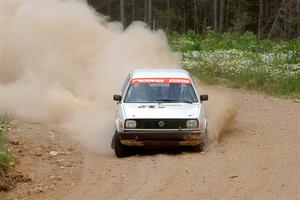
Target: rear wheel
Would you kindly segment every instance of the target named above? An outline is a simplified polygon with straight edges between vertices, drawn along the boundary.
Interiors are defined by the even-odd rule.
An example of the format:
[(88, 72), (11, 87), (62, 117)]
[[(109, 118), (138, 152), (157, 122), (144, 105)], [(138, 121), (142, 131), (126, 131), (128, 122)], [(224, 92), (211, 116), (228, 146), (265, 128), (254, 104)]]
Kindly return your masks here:
[(129, 149), (130, 148), (122, 144), (120, 140), (120, 136), (119, 136), (115, 134), (114, 139), (114, 148), (116, 156), (122, 158), (120, 157), (125, 157), (130, 155)]

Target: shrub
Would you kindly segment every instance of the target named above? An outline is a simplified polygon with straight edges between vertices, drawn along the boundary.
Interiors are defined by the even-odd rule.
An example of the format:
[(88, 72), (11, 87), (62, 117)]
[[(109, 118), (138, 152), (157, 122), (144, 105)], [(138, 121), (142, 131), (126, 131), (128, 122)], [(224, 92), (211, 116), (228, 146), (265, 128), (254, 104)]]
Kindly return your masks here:
[(12, 118), (12, 115), (7, 113), (1, 113), (0, 116), (0, 167), (5, 167), (5, 168), (9, 167), (10, 163), (12, 159), (12, 156), (8, 150), (8, 145), (7, 147), (6, 141), (4, 135), (8, 130), (9, 124)]
[(186, 35), (172, 34), (169, 39), (171, 48), (175, 51), (180, 51), (182, 54), (182, 64), (184, 68), (192, 72), (195, 76), (208, 83), (215, 83), (225, 79), (229, 81), (231, 86), (257, 90), (278, 96), (284, 95), (293, 97), (300, 96), (300, 37), (293, 40), (277, 42), (265, 39), (260, 39), (251, 32), (247, 32), (241, 35), (234, 33), (226, 33), (220, 34), (214, 33), (209, 27), (201, 36), (189, 31)]

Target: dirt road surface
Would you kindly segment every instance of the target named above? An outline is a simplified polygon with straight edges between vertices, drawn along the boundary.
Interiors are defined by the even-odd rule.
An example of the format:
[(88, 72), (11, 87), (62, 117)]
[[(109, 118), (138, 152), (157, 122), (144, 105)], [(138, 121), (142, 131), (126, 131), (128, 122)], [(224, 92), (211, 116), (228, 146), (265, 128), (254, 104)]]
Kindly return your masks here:
[[(63, 199), (67, 200), (86, 199), (124, 200), (181, 199), (201, 199), (212, 200), (223, 199), (292, 200), (300, 200), (300, 104), (289, 100), (283, 100), (259, 94), (253, 94), (239, 90), (230, 89), (219, 86), (208, 86), (204, 88), (211, 97), (215, 94), (229, 96), (234, 99), (237, 109), (237, 116), (232, 125), (225, 130), (218, 144), (205, 153), (193, 153), (185, 152), (173, 155), (162, 152), (151, 155), (139, 155), (121, 159), (116, 158), (113, 153), (109, 154), (103, 154), (95, 153), (78, 146), (72, 163), (73, 173), (62, 173), (57, 186), (36, 192), (24, 192), (24, 186), (20, 185), (14, 190), (8, 193), (0, 193), (1, 199)], [(53, 170), (48, 173), (57, 173), (59, 166), (52, 165)], [(69, 145), (71, 139), (65, 137), (61, 141)], [(46, 170), (52, 166), (45, 165), (41, 169)], [(36, 164), (32, 163), (31, 169), (36, 169)], [(28, 184), (27, 189), (34, 186)], [(29, 174), (36, 174), (36, 171)], [(58, 162), (49, 162), (53, 164)]]

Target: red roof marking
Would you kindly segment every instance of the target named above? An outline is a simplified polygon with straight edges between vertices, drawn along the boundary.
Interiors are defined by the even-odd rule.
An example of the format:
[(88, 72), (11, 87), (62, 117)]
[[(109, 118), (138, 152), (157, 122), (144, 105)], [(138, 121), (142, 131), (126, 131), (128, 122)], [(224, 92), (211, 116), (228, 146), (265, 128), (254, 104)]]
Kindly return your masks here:
[(166, 83), (164, 84), (171, 83), (176, 83), (180, 84), (178, 83), (187, 84), (191, 84), (191, 83), (190, 79), (186, 78), (135, 78), (131, 80), (131, 84), (135, 84), (150, 83)]

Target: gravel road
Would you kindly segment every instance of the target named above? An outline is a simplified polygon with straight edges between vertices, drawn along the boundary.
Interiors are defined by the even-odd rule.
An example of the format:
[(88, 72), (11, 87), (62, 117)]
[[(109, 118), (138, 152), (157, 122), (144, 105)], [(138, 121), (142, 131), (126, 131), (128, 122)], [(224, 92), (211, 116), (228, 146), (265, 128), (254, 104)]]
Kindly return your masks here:
[[(50, 141), (51, 145), (43, 153), (48, 153), (39, 162), (28, 164), (26, 169), (29, 176), (33, 176), (32, 181), (37, 183), (42, 179), (37, 177), (36, 166), (42, 164), (39, 170), (49, 177), (45, 183), (48, 188), (42, 191), (28, 190), (35, 187), (34, 183), (22, 183), (14, 190), (8, 193), (0, 193), (1, 199), (64, 199), (68, 200), (85, 199), (125, 200), (180, 199), (202, 199), (213, 200), (222, 199), (293, 200), (300, 199), (300, 104), (291, 100), (283, 100), (259, 94), (252, 93), (241, 90), (229, 89), (222, 86), (207, 86), (203, 89), (209, 94), (212, 100), (216, 94), (228, 96), (234, 100), (237, 114), (233, 123), (223, 131), (218, 144), (210, 148), (208, 152), (200, 153), (185, 152), (172, 154), (163, 152), (159, 152), (152, 155), (139, 155), (121, 159), (116, 158), (113, 153), (103, 154), (92, 152), (78, 145), (72, 145), (71, 139), (57, 131), (53, 131), (53, 137), (60, 137), (60, 145), (56, 145), (50, 134), (44, 135), (42, 141)], [(61, 152), (70, 151), (70, 155), (60, 155), (56, 158), (48, 158), (52, 146), (55, 151)], [(51, 128), (39, 124), (26, 124), (21, 127), (29, 126), (33, 131), (37, 126), (48, 133)], [(51, 177), (53, 173), (61, 178), (55, 179), (55, 185), (50, 189)], [(32, 137), (30, 143), (40, 143)], [(37, 134), (36, 132), (27, 130), (27, 134)], [(70, 163), (70, 158), (72, 161), (68, 168), (66, 163)], [(58, 159), (65, 159), (60, 164)], [(65, 172), (60, 174), (58, 169)]]

